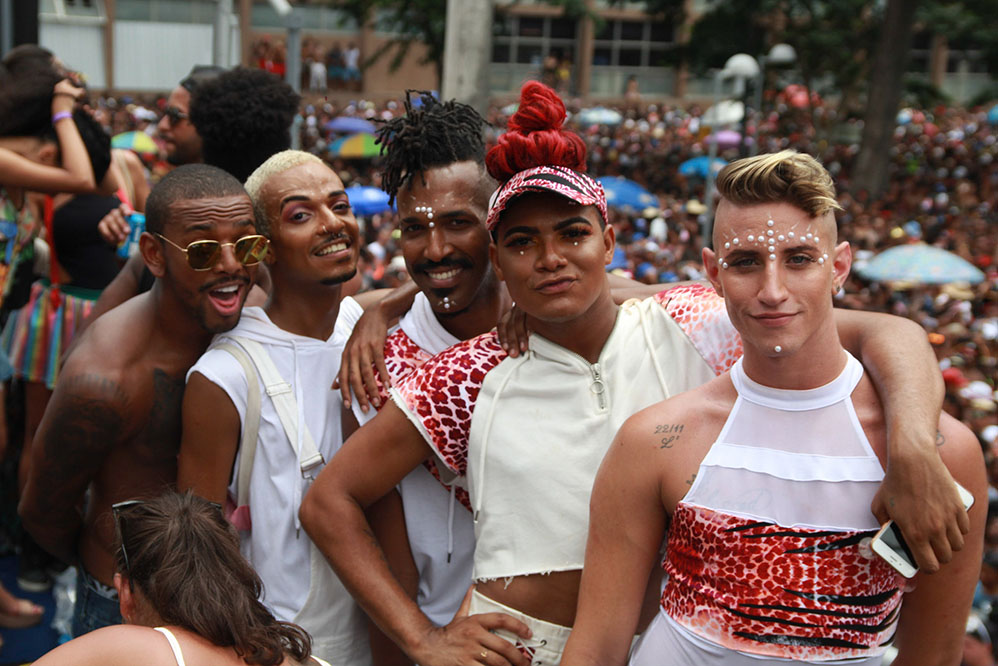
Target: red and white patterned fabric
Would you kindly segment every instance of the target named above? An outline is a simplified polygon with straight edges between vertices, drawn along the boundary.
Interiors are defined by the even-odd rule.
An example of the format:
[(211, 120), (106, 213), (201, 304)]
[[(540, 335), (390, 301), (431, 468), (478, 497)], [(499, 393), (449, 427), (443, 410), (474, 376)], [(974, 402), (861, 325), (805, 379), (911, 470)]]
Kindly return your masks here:
[(557, 193), (583, 206), (596, 205), (605, 224), (607, 220), (607, 205), (605, 193), (601, 184), (586, 174), (561, 166), (541, 166), (519, 172), (497, 190), (492, 197), (486, 223), (487, 230), (492, 231), (496, 226), (502, 213), (512, 200), (529, 191), (541, 192), (546, 191)]
[(711, 366), (716, 374), (721, 374), (729, 369), (736, 360), (742, 356), (742, 345), (740, 336), (730, 329), (713, 325), (718, 318), (727, 316), (724, 301), (709, 284), (695, 283), (665, 290), (659, 293), (654, 297), (684, 331), (701, 355)]
[[(723, 354), (709, 361), (700, 354), (693, 340), (723, 340), (725, 349), (737, 348), (737, 336), (722, 307), (689, 308), (695, 298), (719, 300), (710, 289), (677, 292), (674, 298), (635, 300), (622, 306), (613, 330), (595, 364), (537, 334), (530, 336), (528, 353), (515, 359), (506, 355), (493, 332), (461, 343), (434, 357), (391, 390), (392, 398), (417, 427), (444, 466), (468, 488), (476, 518), (475, 581), (582, 568), (588, 524), (588, 503), (595, 474), (606, 450), (623, 421), (648, 405), (699, 385), (712, 378)], [(681, 324), (667, 314), (668, 303), (688, 314)]]
[[(446, 485), (442, 481), (435, 457), (409, 473), (396, 487), (402, 499), (405, 526), (411, 554), (419, 575), (416, 601), (420, 608), (434, 623), (442, 626), (450, 622), (460, 606), (471, 580), (474, 533), (470, 512), (470, 501), (466, 488)], [(437, 319), (425, 294), (419, 293), (397, 328), (385, 339), (384, 358), (392, 385), (397, 385), (436, 354), (459, 342)], [(364, 424), (375, 416), (373, 412), (363, 413), (355, 400), (353, 407), (358, 423)], [(383, 406), (389, 398), (389, 393), (379, 381), (379, 391)]]
[[(738, 396), (718, 436), (704, 456), (693, 484), (672, 515), (664, 567), (669, 576), (660, 602), (664, 620), (653, 623), (632, 656), (632, 665), (696, 663), (701, 666), (768, 665), (790, 660), (876, 664), (894, 635), (902, 601), (903, 583), (893, 569), (862, 544), (879, 526), (869, 508), (885, 472), (858, 418), (850, 396), (864, 378), (863, 365), (843, 350), (844, 368), (832, 382), (814, 389), (791, 391), (760, 385), (747, 376), (740, 359), (731, 369), (730, 378)], [(673, 661), (661, 661), (662, 653), (676, 655)]]
[(814, 661), (862, 657), (890, 642), (896, 627), (903, 592), (897, 573), (881, 558), (861, 555), (857, 542), (874, 532), (821, 530), (810, 528), (787, 528), (681, 503), (672, 517), (665, 568), (670, 577), (662, 597), (662, 608), (671, 618), (700, 637), (727, 648), (757, 655)]

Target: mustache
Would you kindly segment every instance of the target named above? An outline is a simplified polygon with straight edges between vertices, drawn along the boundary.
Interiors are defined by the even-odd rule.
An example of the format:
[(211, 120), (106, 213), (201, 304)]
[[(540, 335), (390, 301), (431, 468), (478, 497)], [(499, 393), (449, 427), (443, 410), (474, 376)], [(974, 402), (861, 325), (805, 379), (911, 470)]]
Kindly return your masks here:
[(199, 291), (204, 292), (208, 292), (213, 290), (220, 286), (240, 283), (243, 285), (250, 285), (250, 279), (242, 277), (225, 277), (208, 284), (201, 287)]
[(468, 257), (449, 257), (439, 262), (425, 260), (414, 265), (415, 270), (421, 272), (450, 268), (473, 268), (474, 264)]

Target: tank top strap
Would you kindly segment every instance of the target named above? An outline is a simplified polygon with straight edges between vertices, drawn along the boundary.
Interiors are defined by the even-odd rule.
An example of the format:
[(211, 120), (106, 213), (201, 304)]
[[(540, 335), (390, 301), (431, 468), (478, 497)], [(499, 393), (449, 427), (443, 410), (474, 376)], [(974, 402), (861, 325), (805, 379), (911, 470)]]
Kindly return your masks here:
[(169, 643), (178, 666), (186, 666), (179, 643), (173, 633), (167, 627), (155, 627), (154, 629), (164, 635)]

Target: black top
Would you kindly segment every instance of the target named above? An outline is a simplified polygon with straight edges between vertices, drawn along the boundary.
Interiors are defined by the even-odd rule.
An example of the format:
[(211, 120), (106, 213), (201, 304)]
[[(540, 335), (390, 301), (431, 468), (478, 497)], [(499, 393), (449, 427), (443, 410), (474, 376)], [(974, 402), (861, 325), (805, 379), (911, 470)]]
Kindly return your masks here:
[(102, 290), (114, 279), (120, 267), (115, 250), (102, 239), (98, 231), (98, 223), (106, 214), (120, 205), (118, 197), (91, 194), (79, 194), (54, 212), (53, 219), (54, 246), (58, 262), (69, 275), (71, 285), (91, 289)]

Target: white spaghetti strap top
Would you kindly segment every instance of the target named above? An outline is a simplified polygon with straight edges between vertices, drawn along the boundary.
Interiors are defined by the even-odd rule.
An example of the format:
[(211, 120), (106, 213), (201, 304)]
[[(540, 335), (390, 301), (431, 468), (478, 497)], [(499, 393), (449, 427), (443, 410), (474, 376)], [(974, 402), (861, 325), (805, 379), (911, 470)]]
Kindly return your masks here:
[(159, 632), (165, 636), (169, 643), (173, 652), (176, 661), (178, 666), (186, 666), (180, 646), (174, 634), (168, 629), (164, 627), (155, 627), (155, 630)]

